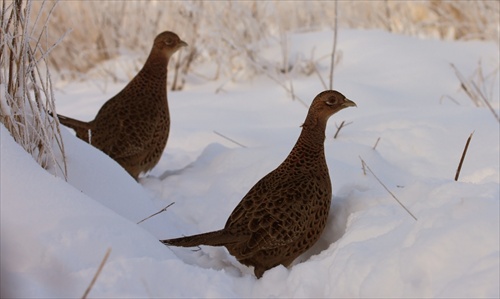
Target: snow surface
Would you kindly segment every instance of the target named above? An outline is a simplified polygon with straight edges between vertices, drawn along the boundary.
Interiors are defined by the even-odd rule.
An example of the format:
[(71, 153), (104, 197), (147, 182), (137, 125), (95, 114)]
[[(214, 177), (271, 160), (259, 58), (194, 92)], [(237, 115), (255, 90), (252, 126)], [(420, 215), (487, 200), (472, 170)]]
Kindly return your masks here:
[[(335, 88), (357, 103), (358, 108), (348, 108), (333, 116), (328, 125), (325, 149), (334, 189), (329, 223), (320, 241), (289, 268), (279, 266), (268, 271), (258, 281), (253, 275), (253, 269), (241, 265), (222, 247), (201, 246), (201, 250), (163, 246), (158, 240), (220, 229), (237, 203), (258, 180), (282, 162), (295, 142), (307, 111), (298, 101), (292, 101), (283, 88), (264, 75), (248, 80), (233, 82), (207, 82), (191, 77), (183, 91), (169, 93), (172, 123), (170, 140), (159, 164), (137, 183), (117, 164), (104, 154), (74, 137), (72, 130), (63, 129), (69, 176), (68, 181), (53, 175), (56, 169), (43, 170), (13, 140), (5, 128), (1, 125), (1, 297), (82, 297), (107, 249), (111, 248), (111, 254), (89, 295), (94, 298), (217, 297), (343, 297), (454, 297), (471, 298), (500, 296), (500, 222), (499, 125), (488, 108), (476, 108), (463, 92), (450, 64), (454, 64), (468, 77), (474, 73), (480, 59), (486, 74), (499, 66), (498, 46), (493, 43), (426, 40), (375, 31), (341, 30), (338, 45), (343, 57), (335, 72)], [(123, 87), (123, 83), (90, 82), (65, 84), (57, 92), (58, 112), (85, 120), (91, 120), (103, 102)], [(290, 57), (305, 62), (314, 48), (320, 73), (327, 78), (332, 32), (310, 32), (290, 35)], [(323, 88), (317, 76), (295, 73), (292, 77), (296, 94), (308, 104)], [(363, 174), (360, 157), (401, 202), (417, 217), (417, 222), (395, 201), (370, 172)], [(453, 180), (466, 139), (474, 132), (458, 183)], [(281, 62), (279, 43), (271, 44), (261, 55), (272, 62)], [(499, 113), (499, 86), (498, 78), (488, 81), (493, 92), (492, 106)], [(168, 210), (141, 223), (136, 223), (173, 202)], [(349, 123), (334, 140), (335, 126), (344, 120)], [(247, 146), (241, 147), (217, 135), (214, 130)], [(453, 97), (457, 103), (444, 99), (443, 95)]]

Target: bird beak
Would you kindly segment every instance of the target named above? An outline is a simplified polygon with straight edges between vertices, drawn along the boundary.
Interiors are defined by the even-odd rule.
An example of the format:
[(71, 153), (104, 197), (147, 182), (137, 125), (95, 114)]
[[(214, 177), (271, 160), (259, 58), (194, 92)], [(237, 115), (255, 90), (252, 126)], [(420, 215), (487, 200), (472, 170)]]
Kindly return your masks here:
[(342, 105), (345, 107), (357, 107), (356, 103), (346, 98), (345, 97), (344, 102)]
[(182, 47), (186, 47), (189, 45), (187, 43), (181, 40), (180, 39), (179, 46)]

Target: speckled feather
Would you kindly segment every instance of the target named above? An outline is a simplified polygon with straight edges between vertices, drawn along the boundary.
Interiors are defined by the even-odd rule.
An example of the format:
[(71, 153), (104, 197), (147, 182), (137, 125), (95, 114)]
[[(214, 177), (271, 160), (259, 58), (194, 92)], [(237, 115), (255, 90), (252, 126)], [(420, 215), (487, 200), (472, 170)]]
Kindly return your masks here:
[(187, 247), (202, 245), (223, 246), (243, 264), (255, 267), (254, 272), (257, 277), (261, 277), (265, 271), (280, 264), (287, 266), (297, 257), (316, 243), (324, 229), (327, 221), (332, 195), (332, 188), (324, 153), (324, 145), (326, 125), (329, 117), (344, 108), (356, 105), (338, 92), (329, 90), (318, 94), (311, 105), (299, 138), (287, 158), (279, 166), (256, 183), (244, 197), (233, 211), (222, 230), (186, 237), (160, 241), (164, 244)]
[[(78, 137), (106, 153), (128, 171), (133, 178), (137, 179), (140, 173), (148, 171), (157, 164), (167, 143), (170, 127), (170, 120), (167, 96), (167, 66), (170, 58), (180, 47), (188, 45), (174, 33), (166, 31), (160, 34), (155, 38), (153, 46), (148, 58), (143, 67), (135, 77), (130, 81), (126, 87), (102, 106), (93, 121), (81, 122), (58, 114), (61, 123), (74, 129)], [(90, 129), (91, 135), (87, 134)]]

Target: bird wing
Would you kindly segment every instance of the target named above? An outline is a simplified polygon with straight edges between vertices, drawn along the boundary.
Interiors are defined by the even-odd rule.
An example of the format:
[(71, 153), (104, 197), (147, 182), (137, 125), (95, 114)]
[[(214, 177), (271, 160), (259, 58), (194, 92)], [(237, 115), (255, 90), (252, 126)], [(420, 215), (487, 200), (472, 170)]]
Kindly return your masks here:
[[(144, 111), (144, 106), (135, 107), (134, 103), (128, 103), (128, 105), (123, 105), (122, 101), (121, 92), (103, 105), (94, 121), (96, 128), (106, 128), (93, 132), (92, 138), (94, 144), (116, 160), (131, 157), (138, 155), (145, 154), (145, 150), (152, 141), (155, 130), (148, 130), (145, 126), (155, 124), (154, 120), (149, 119), (146, 125), (141, 122), (145, 115), (150, 115), (154, 118), (157, 113)], [(107, 117), (99, 117), (105, 115)], [(144, 128), (139, 130), (136, 128)]]
[(307, 231), (314, 219), (310, 216), (313, 214), (307, 201), (311, 200), (305, 191), (311, 182), (311, 178), (304, 176), (299, 176), (295, 179), (281, 180), (271, 172), (257, 183), (247, 194), (237, 206), (229, 218), (225, 229), (234, 230), (243, 230), (250, 231), (250, 235), (245, 244), (241, 249), (242, 257), (247, 253), (255, 252), (255, 248), (266, 249), (270, 249), (287, 245), (298, 241)]

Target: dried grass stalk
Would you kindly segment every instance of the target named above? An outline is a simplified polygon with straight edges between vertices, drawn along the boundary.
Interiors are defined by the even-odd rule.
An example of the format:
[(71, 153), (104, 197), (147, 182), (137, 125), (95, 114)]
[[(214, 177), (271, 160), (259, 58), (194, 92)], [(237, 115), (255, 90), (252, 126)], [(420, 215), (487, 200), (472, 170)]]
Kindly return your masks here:
[(247, 148), (248, 147), (238, 142), (233, 139), (226, 136), (214, 130), (213, 132), (217, 135), (237, 145), (243, 148)]
[(108, 248), (98, 268), (89, 285), (85, 291), (82, 297), (82, 299), (86, 299), (101, 272), (111, 252), (111, 248)]
[(333, 39), (333, 47), (331, 55), (330, 73), (329, 78), (329, 89), (332, 90), (333, 88), (334, 71), (337, 42), (338, 30), (338, 1), (334, 1), (334, 18)]
[[(48, 20), (58, 2), (53, 2), (46, 17), (42, 17), (40, 11), (36, 12), (32, 11), (33, 1), (26, 1), (18, 0), (8, 3), (3, 0), (1, 13), (2, 39), (0, 45), (0, 122), (4, 124), (14, 138), (43, 168), (54, 167), (56, 171), (60, 170), (65, 178), (67, 174), (66, 163), (59, 123), (45, 112), (50, 111), (55, 111), (54, 97), (51, 78), (48, 65), (48, 55), (60, 41), (50, 45), (47, 41)], [(42, 9), (50, 2), (42, 1), (40, 4)]]
[[(461, 87), (476, 107), (482, 107), (486, 106), (490, 111), (497, 121), (500, 123), (500, 118), (495, 109), (491, 106), (490, 102), (487, 98), (483, 89), (486, 89), (486, 82), (485, 77), (483, 73), (481, 64), (480, 63), (476, 71), (476, 77), (468, 80), (456, 67), (453, 63), (451, 66), (454, 69), (455, 73), (461, 84)], [(492, 74), (498, 73), (499, 69), (497, 68)], [(496, 83), (493, 77), (492, 84)]]
[(136, 223), (139, 224), (161, 213), (165, 212), (168, 208), (174, 204), (176, 203), (174, 202), (171, 203), (167, 205), (167, 206), (163, 208), (159, 211), (145, 218), (138, 222)]
[(456, 172), (454, 180), (457, 181), (459, 177), (464, 160), (472, 137), (474, 133), (473, 131), (468, 138), (465, 145), (460, 161), (457, 169)]
[(376, 150), (376, 148), (378, 145), (381, 138), (382, 137), (378, 137), (372, 149), (375, 150)]
[(416, 222), (417, 220), (417, 219), (411, 211), (407, 208), (404, 205), (390, 190), (376, 175), (371, 169), (365, 161), (360, 157), (359, 157), (362, 163), (363, 167), (363, 169), (364, 173), (366, 169), (370, 172), (379, 183), (396, 201)]
[(352, 124), (352, 122), (346, 123), (344, 119), (339, 126), (336, 125), (337, 128), (336, 133), (335, 133), (333, 138), (335, 139), (337, 138), (339, 134), (341, 129), (348, 125)]

